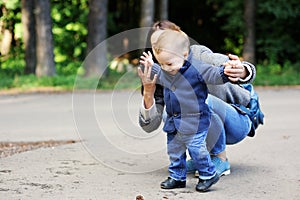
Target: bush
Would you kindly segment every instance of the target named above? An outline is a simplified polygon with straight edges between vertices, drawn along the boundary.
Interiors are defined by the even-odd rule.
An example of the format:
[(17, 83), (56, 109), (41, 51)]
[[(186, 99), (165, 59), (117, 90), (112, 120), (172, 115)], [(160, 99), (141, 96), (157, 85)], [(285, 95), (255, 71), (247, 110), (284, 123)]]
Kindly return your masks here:
[(254, 82), (255, 85), (269, 86), (290, 85), (299, 85), (300, 83), (300, 63), (292, 64), (289, 62), (285, 62), (283, 66), (277, 64), (257, 65), (257, 74), (256, 78)]

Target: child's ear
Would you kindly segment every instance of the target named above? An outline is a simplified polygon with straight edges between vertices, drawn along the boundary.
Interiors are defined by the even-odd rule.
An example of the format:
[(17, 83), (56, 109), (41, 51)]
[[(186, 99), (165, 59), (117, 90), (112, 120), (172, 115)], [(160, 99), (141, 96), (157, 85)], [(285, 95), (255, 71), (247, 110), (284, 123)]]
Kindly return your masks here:
[(184, 59), (187, 59), (188, 55), (188, 51), (184, 52)]

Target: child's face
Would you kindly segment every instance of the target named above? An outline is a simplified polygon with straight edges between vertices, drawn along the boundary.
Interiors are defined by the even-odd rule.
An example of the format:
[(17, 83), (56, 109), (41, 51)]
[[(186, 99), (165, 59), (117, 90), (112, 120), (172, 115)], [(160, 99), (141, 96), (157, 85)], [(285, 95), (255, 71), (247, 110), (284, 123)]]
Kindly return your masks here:
[(184, 54), (183, 56), (176, 55), (172, 53), (166, 51), (162, 51), (158, 54), (157, 55), (154, 50), (154, 53), (154, 54), (162, 69), (168, 73), (172, 75), (175, 75), (183, 65), (184, 63), (185, 58)]

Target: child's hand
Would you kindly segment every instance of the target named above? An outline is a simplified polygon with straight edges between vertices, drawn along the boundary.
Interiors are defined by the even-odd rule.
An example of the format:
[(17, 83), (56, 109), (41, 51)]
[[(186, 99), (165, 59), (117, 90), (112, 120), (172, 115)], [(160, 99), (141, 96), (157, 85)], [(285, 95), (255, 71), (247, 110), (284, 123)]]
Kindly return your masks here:
[(144, 65), (146, 69), (146, 67), (151, 67), (154, 63), (151, 52), (149, 50), (147, 55), (146, 51), (145, 53), (144, 51), (143, 54), (140, 58), (141, 58), (140, 63)]
[(237, 82), (240, 78), (242, 78), (246, 77), (247, 73), (244, 66), (242, 64), (239, 58), (235, 55), (229, 54), (229, 58), (232, 59), (223, 64), (225, 66), (224, 73), (228, 76), (229, 80), (233, 82)]
[(151, 80), (151, 74), (152, 66), (154, 63), (152, 59), (152, 56), (150, 52), (148, 52), (148, 54), (144, 52), (143, 55), (145, 56), (141, 56), (141, 60), (140, 63), (144, 65), (144, 70), (141, 69), (141, 67), (138, 67), (138, 74), (144, 87), (143, 93), (144, 99), (144, 105), (146, 109), (150, 108), (153, 104), (154, 95), (156, 87), (157, 74), (155, 74), (153, 80)]
[(152, 66), (154, 63), (152, 57), (152, 55), (149, 51), (148, 54), (145, 52), (143, 52), (143, 56), (139, 57), (141, 58), (140, 63), (144, 65), (144, 72), (139, 66), (138, 70), (138, 74), (141, 79), (142, 83), (144, 86), (144, 91), (148, 91), (148, 89), (151, 93), (153, 92), (154, 94), (155, 88), (155, 84), (156, 82), (157, 76), (155, 73), (153, 80), (151, 80), (151, 74)]

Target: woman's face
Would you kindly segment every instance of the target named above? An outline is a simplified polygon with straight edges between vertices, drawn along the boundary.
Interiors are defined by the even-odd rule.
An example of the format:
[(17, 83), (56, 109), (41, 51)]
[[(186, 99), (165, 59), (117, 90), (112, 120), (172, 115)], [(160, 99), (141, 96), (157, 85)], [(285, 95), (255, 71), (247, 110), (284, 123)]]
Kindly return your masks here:
[(155, 51), (154, 51), (154, 55), (159, 63), (162, 69), (168, 73), (172, 75), (175, 75), (183, 65), (185, 60), (185, 56), (184, 55), (180, 56), (170, 52), (166, 51), (162, 51), (158, 54), (155, 53)]

